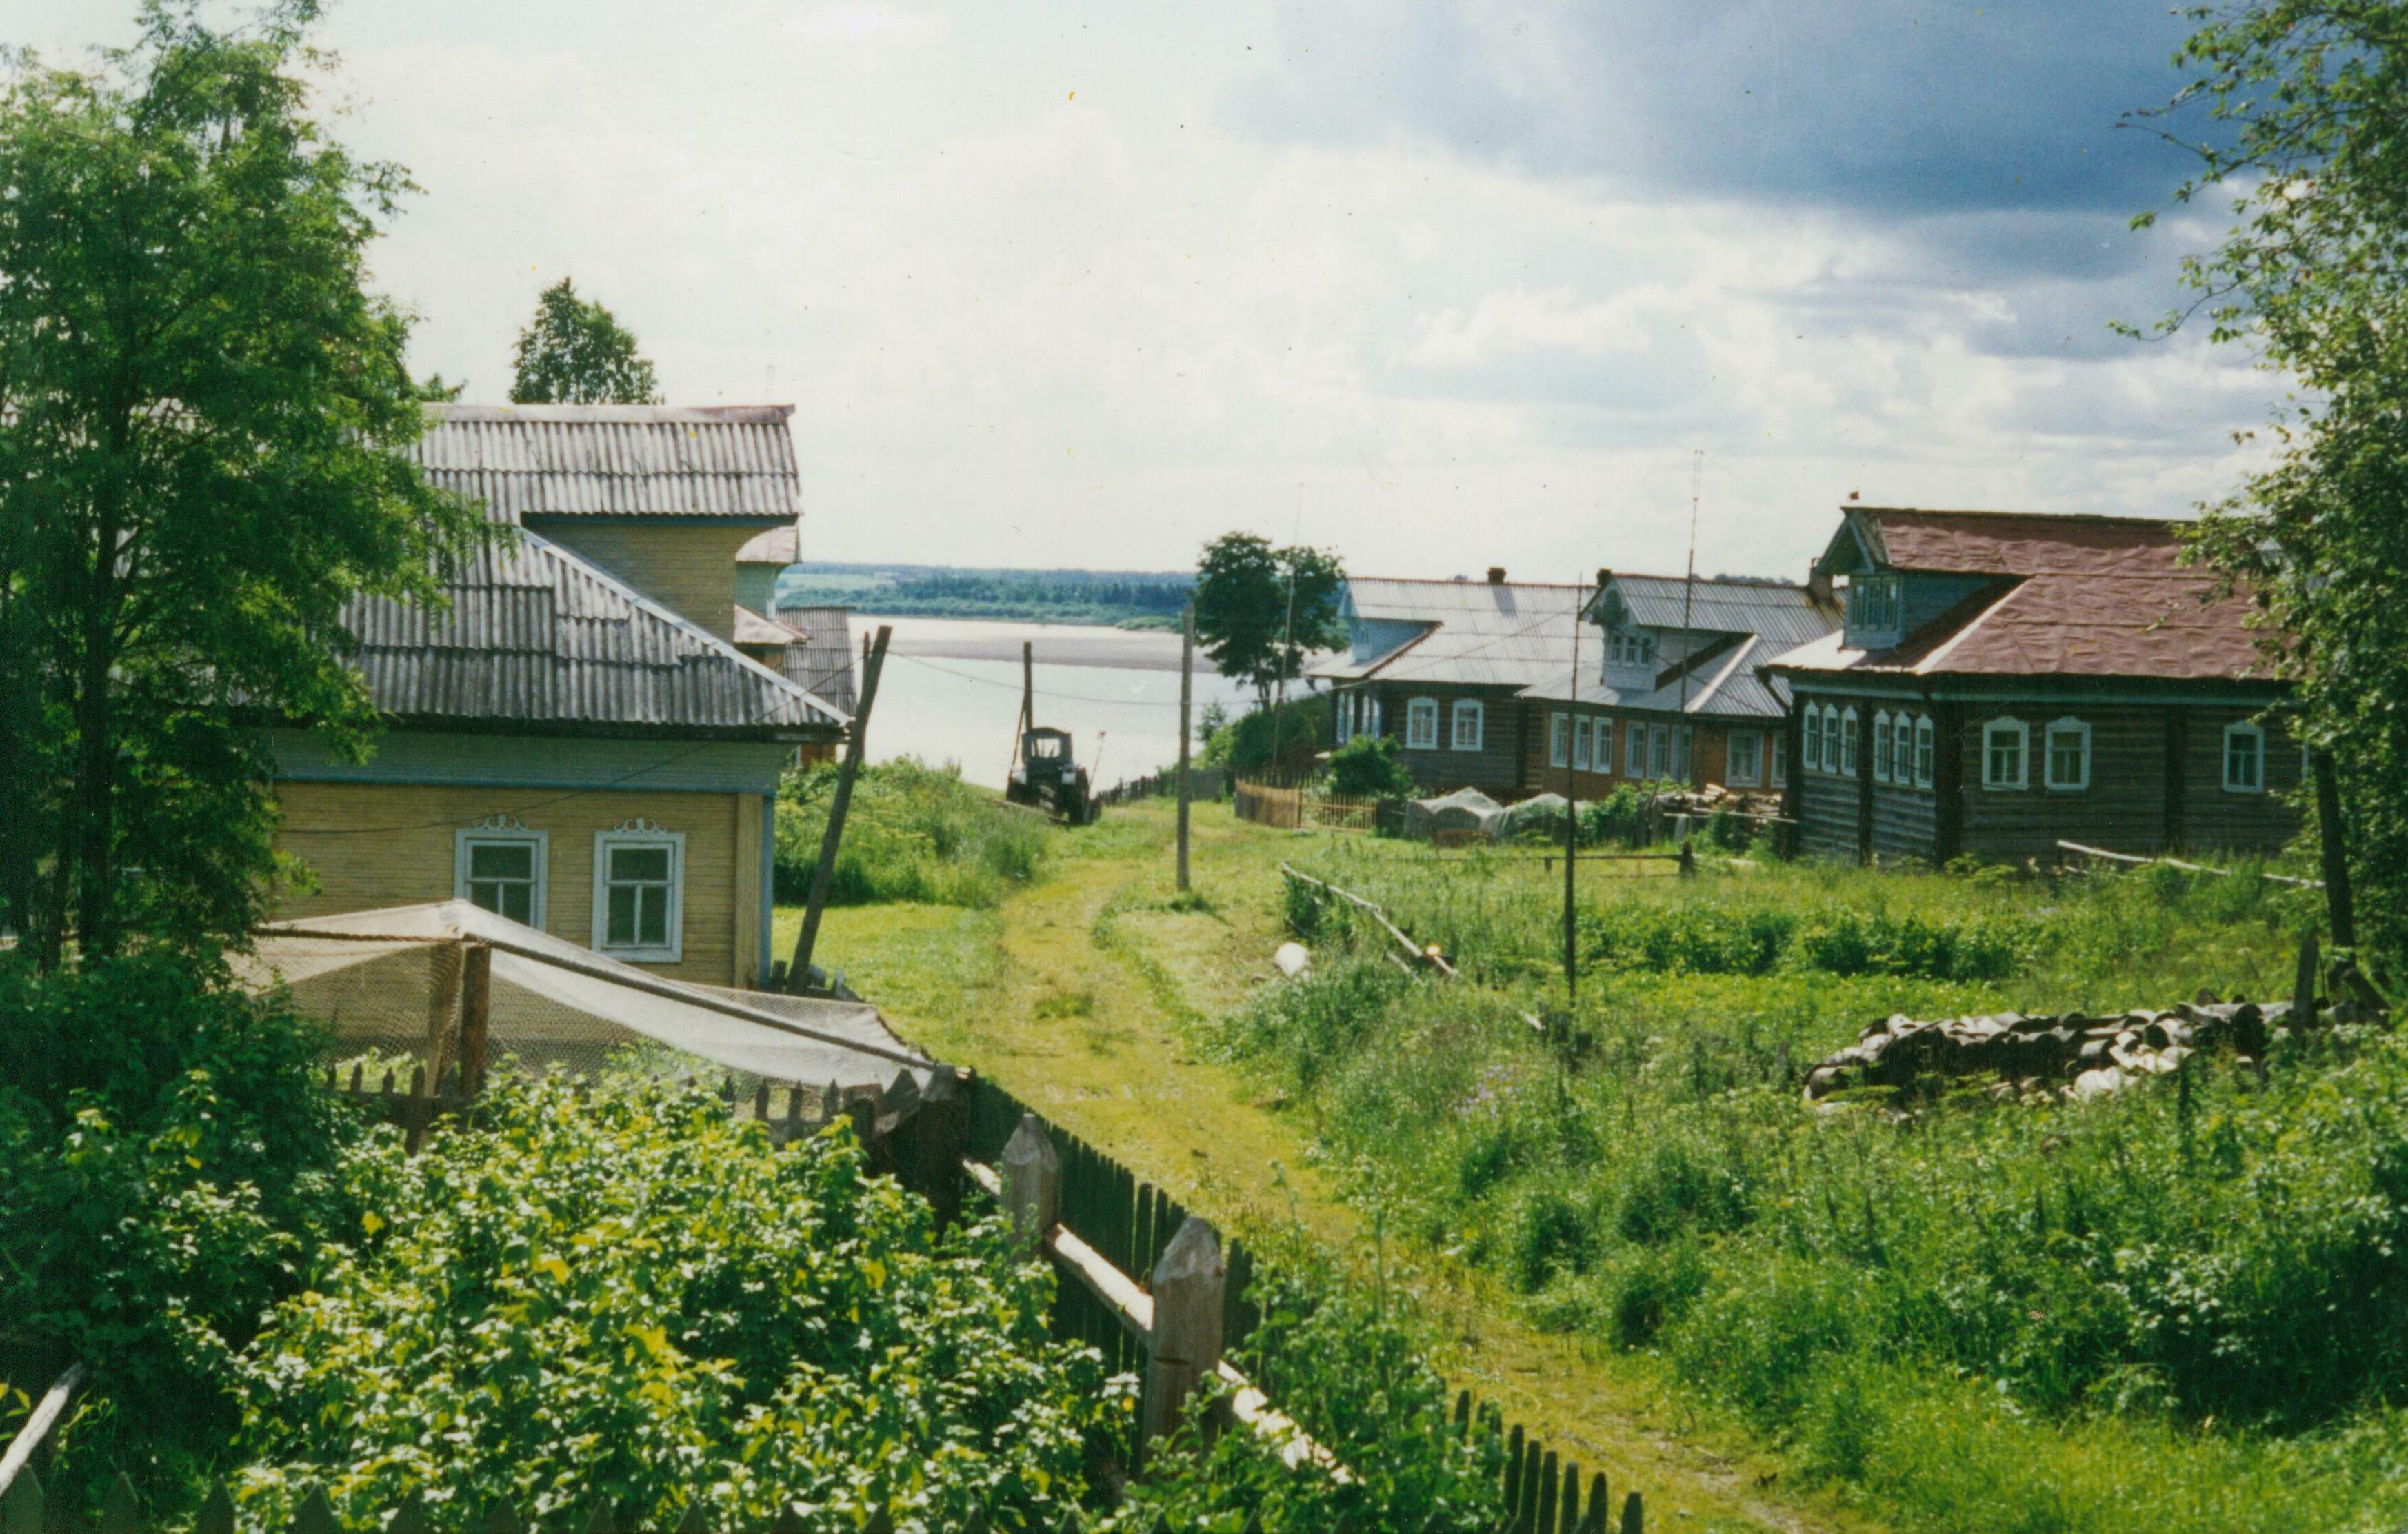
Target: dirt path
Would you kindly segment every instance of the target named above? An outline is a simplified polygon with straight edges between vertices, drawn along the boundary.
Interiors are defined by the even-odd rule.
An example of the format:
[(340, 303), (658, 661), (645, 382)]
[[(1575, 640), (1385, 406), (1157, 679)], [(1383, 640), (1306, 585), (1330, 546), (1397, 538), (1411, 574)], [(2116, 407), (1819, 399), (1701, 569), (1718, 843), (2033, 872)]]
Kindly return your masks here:
[[(978, 1070), (1226, 1227), (1241, 1231), (1289, 1219), (1351, 1255), (1369, 1252), (1373, 1235), (1306, 1153), (1311, 1124), (1240, 1069), (1196, 1056), (1182, 1022), (1226, 1010), (1273, 975), (1268, 958), (1279, 939), (1278, 835), (1236, 822), (1219, 806), (1197, 814), (1196, 902), (1171, 899), (1166, 808), (1147, 806), (1113, 813), (998, 913), (875, 907), (832, 913), (824, 949), (916, 1043)], [(1392, 1254), (1451, 1338), (1443, 1371), (1613, 1482), (1647, 1496), (1651, 1527), (1691, 1534), (1867, 1534), (1877, 1527), (1858, 1516), (1787, 1494), (1763, 1464), (1663, 1397), (1641, 1362), (1588, 1351), (1525, 1326), (1492, 1281), (1432, 1252)]]

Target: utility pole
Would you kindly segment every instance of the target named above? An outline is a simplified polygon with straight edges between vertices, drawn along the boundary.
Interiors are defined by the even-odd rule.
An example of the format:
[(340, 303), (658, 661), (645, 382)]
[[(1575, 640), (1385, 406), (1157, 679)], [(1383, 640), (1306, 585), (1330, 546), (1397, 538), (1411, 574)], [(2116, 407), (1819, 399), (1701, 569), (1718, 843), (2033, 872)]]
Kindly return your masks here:
[(1177, 772), (1177, 850), (1176, 888), (1182, 895), (1190, 890), (1191, 787), (1190, 781), (1192, 683), (1196, 630), (1193, 602), (1182, 611), (1181, 681), (1179, 713), (1180, 738)]
[(1571, 747), (1578, 735), (1580, 685), (1579, 639), (1583, 608), (1581, 595), (1584, 588), (1576, 581), (1574, 587), (1570, 695), (1570, 709), (1567, 715), (1566, 824), (1564, 843), (1563, 958), (1567, 993), (1568, 1028), (1570, 1009), (1576, 998), (1577, 945), (1575, 906), (1575, 866), (1577, 837), (1577, 801), (1576, 755)]
[[(1702, 466), (1705, 451), (1698, 449), (1694, 451), (1692, 482), (1692, 513), (1684, 595), (1679, 722), (1674, 727), (1674, 741), (1676, 750), (1691, 727), (1687, 721), (1686, 710), (1689, 689), (1692, 606), (1694, 593), (1696, 554)], [(1685, 737), (1690, 741), (1684, 786), (1695, 787), (1694, 736)]]
[(805, 915), (789, 965), (786, 983), (789, 994), (801, 994), (806, 985), (833, 864), (838, 852), (850, 800), (865, 755), (866, 737), (891, 635), (890, 625), (880, 625), (866, 662), (861, 695), (809, 893)]

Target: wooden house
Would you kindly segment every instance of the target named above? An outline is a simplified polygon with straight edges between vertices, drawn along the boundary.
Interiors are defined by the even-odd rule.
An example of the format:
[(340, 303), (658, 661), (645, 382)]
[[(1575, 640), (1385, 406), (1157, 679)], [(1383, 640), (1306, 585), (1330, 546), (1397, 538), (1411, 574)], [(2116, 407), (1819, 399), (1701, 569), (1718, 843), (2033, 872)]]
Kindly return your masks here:
[(1828, 587), (1753, 578), (1716, 577), (1698, 580), (1602, 571), (1584, 608), (1579, 678), (1569, 686), (1562, 669), (1527, 694), (1524, 790), (1566, 793), (1584, 800), (1602, 797), (1623, 783), (1656, 782), (1766, 794), (1786, 788), (1790, 761), (1783, 728), (1787, 705), (1786, 683), (1757, 674), (1764, 661), (1836, 630), (1841, 615)]
[(1485, 581), (1356, 578), (1348, 580), (1340, 610), (1349, 631), (1349, 651), (1312, 668), (1310, 674), (1333, 688), (1334, 738), (1341, 743), (1358, 734), (1393, 736), (1417, 783), (1434, 794), (1472, 786), (1502, 801), (1523, 796), (1527, 774), (1524, 753), (1532, 729), (1526, 691), (1549, 680), (1562, 684), (1569, 676), (1584, 586), (1506, 581), (1503, 568), (1490, 568)]
[(2207, 603), (2208, 576), (2180, 564), (2180, 524), (2149, 519), (1849, 507), (1815, 571), (1845, 586), (1844, 627), (1777, 658), (1765, 670), (1792, 687), (1789, 806), (1805, 849), (1864, 858), (2055, 858), (2060, 839), (2127, 852), (2208, 848), (2272, 851), (2295, 834), (2301, 753), (2279, 708), (2286, 689), (2269, 676), (2237, 598)]
[(479, 501), (516, 536), (477, 555), (448, 582), (448, 606), (434, 610), (377, 597), (354, 602), (345, 615), (364, 681), (390, 725), (366, 761), (351, 762), (307, 730), (271, 731), (282, 819), (278, 846), (307, 867), (315, 887), (284, 902), (293, 917), (462, 898), (600, 952), (686, 979), (742, 986), (760, 982), (768, 967), (774, 790), (794, 752), (840, 739), (847, 715), (738, 648), (737, 552), (758, 534), (796, 523), (798, 480), (785, 408), (509, 407), (436, 405), (415, 457), (435, 485)]

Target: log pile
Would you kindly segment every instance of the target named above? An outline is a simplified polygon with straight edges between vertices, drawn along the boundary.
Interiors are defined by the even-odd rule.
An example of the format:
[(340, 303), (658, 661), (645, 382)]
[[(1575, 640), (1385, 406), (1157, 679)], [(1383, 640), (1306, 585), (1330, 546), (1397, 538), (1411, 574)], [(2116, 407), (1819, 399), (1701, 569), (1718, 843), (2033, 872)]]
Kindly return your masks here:
[[(2202, 1049), (2229, 1050), (2250, 1063), (2262, 1058), (2272, 1030), (2289, 1025), (2293, 1003), (2201, 1002), (2162, 1011), (2138, 1011), (2109, 1016), (2003, 1013), (1928, 1022), (1898, 1015), (1867, 1025), (1856, 1043), (1834, 1053), (1809, 1070), (1803, 1092), (1811, 1103), (1853, 1087), (1884, 1086), (1905, 1092), (1929, 1092), (1963, 1076), (1985, 1077), (2017, 1092), (2056, 1092), (2079, 1098), (2102, 1095), (2144, 1078), (2176, 1071), (2186, 1057)], [(2324, 1018), (2311, 1011), (2305, 1014), (2311, 1025)]]

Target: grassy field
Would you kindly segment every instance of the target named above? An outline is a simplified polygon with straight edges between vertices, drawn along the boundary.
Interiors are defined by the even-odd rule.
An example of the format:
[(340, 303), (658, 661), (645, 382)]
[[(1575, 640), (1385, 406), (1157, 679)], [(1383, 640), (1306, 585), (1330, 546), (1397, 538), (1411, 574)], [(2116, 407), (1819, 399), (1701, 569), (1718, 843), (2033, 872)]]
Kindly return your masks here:
[[(1581, 870), (1579, 1023), (1598, 1042), (1580, 1062), (1551, 1054), (1520, 1014), (1562, 1008), (1560, 869), (1513, 853), (1446, 856), (1361, 838), (1275, 834), (1201, 811), (1197, 897), (1172, 898), (1162, 810), (1145, 806), (1055, 843), (1039, 878), (992, 911), (867, 906), (835, 913), (825, 952), (923, 1043), (983, 1070), (1201, 1208), (1237, 1225), (1292, 1218), (1340, 1250), (1399, 1259), (1455, 1336), (1448, 1369), (1653, 1494), (1668, 1529), (2395, 1530), (2408, 1506), (2408, 1433), (2394, 1408), (2404, 1379), (2408, 1063), (2385, 1037), (2353, 1038), (2277, 1059), (2268, 1090), (2212, 1061), (2186, 1095), (2150, 1090), (2082, 1109), (1952, 1101), (1902, 1125), (1877, 1112), (1809, 1111), (1794, 1088), (1804, 1067), (1879, 1016), (2168, 1004), (2198, 994), (2282, 996), (2305, 907), (2253, 879), (1971, 877), (1708, 862), (1694, 881), (1602, 862)], [(1418, 982), (1285, 894), (1280, 859), (1369, 894), (1464, 968), (1459, 983)], [(1293, 916), (1314, 928), (1314, 975), (1280, 983), (1266, 960)]]

